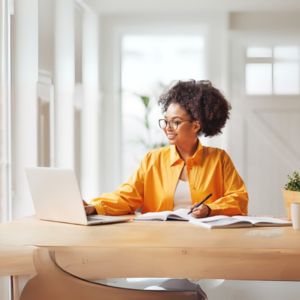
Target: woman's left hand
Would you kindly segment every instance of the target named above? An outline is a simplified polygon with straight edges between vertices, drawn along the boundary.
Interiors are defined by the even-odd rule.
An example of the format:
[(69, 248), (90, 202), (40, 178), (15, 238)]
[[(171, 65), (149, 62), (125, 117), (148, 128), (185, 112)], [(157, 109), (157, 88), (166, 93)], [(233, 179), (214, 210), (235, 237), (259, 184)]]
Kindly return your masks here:
[(192, 216), (196, 218), (201, 218), (208, 217), (210, 213), (210, 209), (207, 205), (203, 204), (198, 207), (194, 208), (194, 210), (192, 212)]

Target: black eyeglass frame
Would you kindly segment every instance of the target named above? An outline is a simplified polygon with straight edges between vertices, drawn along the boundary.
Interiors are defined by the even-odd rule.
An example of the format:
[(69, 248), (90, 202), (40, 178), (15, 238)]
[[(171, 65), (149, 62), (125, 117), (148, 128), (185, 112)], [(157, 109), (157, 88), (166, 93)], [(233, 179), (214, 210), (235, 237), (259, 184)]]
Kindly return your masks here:
[(191, 120), (172, 120), (168, 121), (164, 119), (159, 119), (158, 122), (159, 127), (162, 129), (166, 129), (168, 126), (169, 125), (172, 129), (177, 130), (179, 126), (183, 123), (188, 122), (194, 122)]

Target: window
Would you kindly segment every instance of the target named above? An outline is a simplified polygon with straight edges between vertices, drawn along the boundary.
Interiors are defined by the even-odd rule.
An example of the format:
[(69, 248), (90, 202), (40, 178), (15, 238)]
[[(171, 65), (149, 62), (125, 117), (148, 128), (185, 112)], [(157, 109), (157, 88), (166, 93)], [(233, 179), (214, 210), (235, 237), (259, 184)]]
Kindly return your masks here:
[(125, 35), (122, 40), (122, 73), (121, 77), (122, 95), (122, 143), (123, 179), (127, 179), (130, 174), (137, 168), (138, 164), (141, 159), (149, 149), (163, 144), (167, 142), (161, 130), (158, 126), (158, 120), (161, 116), (161, 112), (156, 103), (159, 95), (172, 81), (182, 79), (205, 79), (204, 42), (204, 36), (194, 35)]
[(299, 79), (300, 58), (299, 53), (300, 47), (296, 46), (276, 46), (274, 47), (248, 47), (246, 51), (245, 85), (246, 89), (246, 94), (251, 95), (299, 95), (300, 91), (300, 77)]

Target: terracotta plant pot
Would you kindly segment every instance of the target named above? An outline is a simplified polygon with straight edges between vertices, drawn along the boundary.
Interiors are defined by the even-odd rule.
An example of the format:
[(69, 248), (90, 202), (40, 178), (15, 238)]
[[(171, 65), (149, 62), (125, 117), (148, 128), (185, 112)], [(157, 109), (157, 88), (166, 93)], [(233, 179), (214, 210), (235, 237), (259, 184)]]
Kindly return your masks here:
[(283, 194), (284, 202), (288, 219), (291, 220), (291, 215), (290, 211), (291, 203), (298, 202), (296, 203), (300, 203), (300, 193), (299, 191), (295, 191), (283, 190)]

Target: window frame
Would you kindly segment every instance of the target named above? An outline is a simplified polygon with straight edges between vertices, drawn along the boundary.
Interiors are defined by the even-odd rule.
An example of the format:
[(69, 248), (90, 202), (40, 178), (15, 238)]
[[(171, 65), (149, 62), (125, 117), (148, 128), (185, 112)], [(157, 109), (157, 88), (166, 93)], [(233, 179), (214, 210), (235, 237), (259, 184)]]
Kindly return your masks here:
[[(274, 64), (280, 62), (298, 62), (299, 74), (300, 75), (300, 57), (297, 59), (275, 59), (274, 54), (274, 48), (279, 47), (287, 47), (289, 46), (298, 47), (299, 52), (300, 54), (300, 43), (295, 41), (293, 42), (287, 42), (283, 39), (281, 43), (254, 43), (252, 44), (248, 43), (244, 47), (244, 72), (243, 85), (244, 97), (253, 99), (262, 97), (269, 98), (275, 98), (279, 99), (283, 97), (291, 99), (295, 99), (299, 98), (300, 94), (300, 76), (299, 77), (299, 92), (294, 94), (288, 93), (275, 93), (274, 80)], [(248, 64), (263, 64), (263, 63), (271, 65), (271, 89), (272, 89), (270, 94), (248, 94), (246, 87), (246, 69)], [(270, 48), (272, 57), (247, 57), (247, 49), (251, 47), (260, 48)]]

